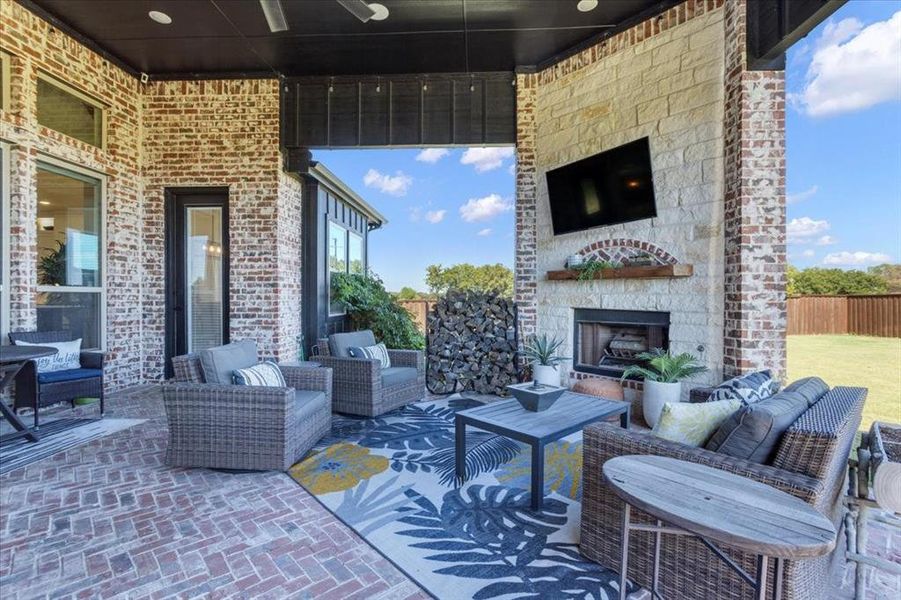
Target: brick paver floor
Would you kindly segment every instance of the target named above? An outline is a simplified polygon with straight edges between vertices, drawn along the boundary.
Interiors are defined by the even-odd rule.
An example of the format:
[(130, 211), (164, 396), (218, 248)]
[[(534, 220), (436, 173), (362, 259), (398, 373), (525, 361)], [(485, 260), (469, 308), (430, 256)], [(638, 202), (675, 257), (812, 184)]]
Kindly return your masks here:
[[(426, 594), (283, 473), (233, 474), (200, 469), (171, 469), (162, 464), (167, 433), (159, 386), (145, 386), (114, 395), (108, 401), (108, 417), (146, 418), (146, 423), (0, 476), (0, 595), (3, 599), (124, 597), (139, 598), (236, 597), (240, 598), (383, 599), (428, 598)], [(871, 552), (901, 562), (901, 537), (877, 528), (870, 536)], [(867, 598), (901, 597), (901, 578), (873, 572)], [(835, 570), (833, 598), (852, 598), (853, 570), (840, 566)]]

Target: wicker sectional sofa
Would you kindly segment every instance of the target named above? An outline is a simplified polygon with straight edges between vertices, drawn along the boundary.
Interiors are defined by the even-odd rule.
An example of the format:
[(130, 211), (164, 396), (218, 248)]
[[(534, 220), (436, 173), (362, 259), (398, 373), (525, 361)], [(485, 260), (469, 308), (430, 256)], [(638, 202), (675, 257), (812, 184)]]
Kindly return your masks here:
[(286, 470), (301, 459), (316, 443), (331, 430), (332, 369), (278, 365), (288, 387), (261, 387), (206, 383), (200, 357), (191, 354), (172, 358), (176, 382), (163, 386), (164, 403), (168, 421), (169, 439), (165, 462), (170, 466), (249, 470)]
[[(838, 529), (841, 517), (848, 458), (860, 421), (866, 393), (864, 388), (835, 387), (808, 409), (783, 434), (772, 464), (761, 464), (657, 438), (647, 431), (626, 430), (604, 423), (591, 425), (584, 430), (583, 463), (583, 489), (580, 552), (588, 558), (618, 571), (621, 563), (623, 503), (605, 484), (602, 473), (603, 462), (618, 456), (644, 454), (666, 456), (706, 465), (761, 481), (803, 499), (832, 520)], [(666, 598), (752, 599), (754, 591), (696, 539), (688, 536), (664, 535), (661, 540), (659, 592)], [(817, 559), (786, 562), (783, 599), (798, 600), (823, 597), (831, 555)], [(653, 534), (633, 531), (630, 547), (628, 578), (649, 590), (654, 557)], [(734, 551), (726, 552), (749, 573), (755, 573), (755, 557)], [(646, 514), (633, 510), (633, 518), (653, 523)]]

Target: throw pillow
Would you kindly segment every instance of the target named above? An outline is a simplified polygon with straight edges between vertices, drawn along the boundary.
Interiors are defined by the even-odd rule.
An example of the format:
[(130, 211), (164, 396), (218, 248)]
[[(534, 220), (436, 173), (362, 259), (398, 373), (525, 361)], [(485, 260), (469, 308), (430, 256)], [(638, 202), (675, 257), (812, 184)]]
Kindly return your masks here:
[(15, 340), (15, 345), (20, 346), (29, 346), (50, 347), (58, 350), (57, 354), (36, 359), (37, 369), (38, 373), (44, 373), (81, 368), (80, 356), (82, 337), (75, 340), (63, 342), (57, 342), (31, 343), (20, 340)]
[(745, 405), (757, 402), (772, 395), (778, 391), (780, 383), (772, 378), (770, 371), (766, 370), (740, 376), (726, 381), (715, 387), (707, 401), (719, 401), (733, 399), (739, 400)]
[(350, 356), (356, 358), (375, 359), (379, 360), (381, 364), (381, 368), (386, 369), (391, 367), (391, 363), (387, 348), (384, 343), (379, 343), (371, 346), (361, 347), (350, 347), (349, 352)]
[(277, 364), (271, 361), (265, 361), (261, 363), (244, 369), (238, 369), (234, 371), (234, 384), (246, 386), (277, 387), (287, 387), (286, 382)]
[(722, 424), (706, 445), (706, 449), (730, 456), (763, 464), (767, 464), (775, 453), (784, 432), (808, 409), (811, 395), (804, 385), (791, 389), (787, 388), (781, 392), (756, 403), (745, 406)]
[(741, 402), (736, 399), (703, 403), (665, 403), (657, 424), (651, 432), (658, 437), (696, 447), (702, 446), (726, 420), (742, 406)]

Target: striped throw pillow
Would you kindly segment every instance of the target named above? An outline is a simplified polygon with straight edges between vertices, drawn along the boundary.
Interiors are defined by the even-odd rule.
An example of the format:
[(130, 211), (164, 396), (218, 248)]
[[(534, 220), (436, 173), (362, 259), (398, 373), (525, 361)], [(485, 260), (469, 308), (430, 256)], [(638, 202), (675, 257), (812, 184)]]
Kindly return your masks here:
[(387, 348), (384, 343), (379, 343), (375, 345), (364, 347), (352, 347), (347, 350), (352, 358), (358, 358), (375, 359), (379, 360), (381, 364), (381, 368), (386, 369), (391, 367), (391, 363)]
[(287, 387), (286, 382), (277, 364), (271, 361), (265, 361), (261, 363), (245, 369), (238, 369), (233, 372), (234, 385), (272, 387)]

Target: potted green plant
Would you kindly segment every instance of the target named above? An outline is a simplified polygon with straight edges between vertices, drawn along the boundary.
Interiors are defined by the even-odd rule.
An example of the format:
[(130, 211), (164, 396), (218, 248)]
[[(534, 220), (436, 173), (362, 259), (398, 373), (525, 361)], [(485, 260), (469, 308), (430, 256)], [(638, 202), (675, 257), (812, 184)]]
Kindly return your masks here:
[(637, 358), (646, 362), (647, 366), (632, 365), (624, 371), (622, 378), (639, 376), (644, 378), (642, 401), (642, 412), (645, 420), (652, 428), (656, 425), (665, 403), (681, 401), (681, 380), (707, 370), (707, 368), (701, 365), (696, 357), (689, 353), (673, 355), (659, 347), (651, 351), (638, 354)]
[(558, 355), (558, 351), (563, 344), (563, 340), (556, 337), (550, 338), (545, 334), (531, 336), (524, 345), (523, 355), (532, 362), (533, 379), (540, 384), (555, 386), (560, 386), (560, 375), (556, 366), (569, 358)]

